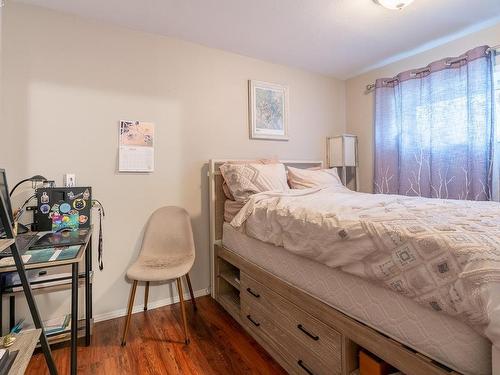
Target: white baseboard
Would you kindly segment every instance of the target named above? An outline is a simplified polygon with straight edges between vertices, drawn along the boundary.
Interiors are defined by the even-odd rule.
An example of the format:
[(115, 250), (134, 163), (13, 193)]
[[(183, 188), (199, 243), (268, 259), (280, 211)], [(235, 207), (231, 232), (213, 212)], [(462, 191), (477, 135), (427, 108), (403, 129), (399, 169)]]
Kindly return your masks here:
[[(127, 308), (122, 308), (124, 309), (120, 309), (105, 313), (94, 315), (94, 322), (103, 321), (125, 316), (127, 312)], [(179, 296), (175, 295), (168, 298), (163, 299), (155, 301), (148, 303), (148, 310), (157, 308), (173, 304), (179, 302)], [(205, 289), (194, 291), (195, 298), (211, 294), (210, 293), (210, 289)], [(142, 302), (141, 304), (135, 305), (132, 310), (133, 314), (144, 311), (144, 306)], [(184, 294), (184, 299), (187, 300), (191, 299), (189, 293)]]

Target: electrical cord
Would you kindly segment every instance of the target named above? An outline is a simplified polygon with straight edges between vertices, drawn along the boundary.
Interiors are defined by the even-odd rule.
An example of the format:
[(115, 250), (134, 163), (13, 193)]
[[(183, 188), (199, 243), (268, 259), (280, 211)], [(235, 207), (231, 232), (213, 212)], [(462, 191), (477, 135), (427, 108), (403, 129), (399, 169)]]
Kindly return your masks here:
[(99, 200), (93, 198), (92, 203), (92, 208), (96, 207), (99, 213), (99, 228), (98, 257), (98, 261), (99, 269), (102, 271), (104, 267), (103, 264), (103, 235), (102, 222), (105, 216), (104, 206), (103, 206)]
[(25, 210), (25, 208), (32, 199), (36, 198), (36, 195), (32, 195), (27, 199), (19, 209), (15, 217), (14, 216), (14, 221), (19, 223), (18, 224), (17, 234), (23, 234), (29, 232), (29, 228), (25, 225), (23, 224), (18, 222), (23, 214), (24, 214)]
[(25, 179), (24, 179), (17, 183), (11, 190), (9, 194), (9, 196), (12, 196), (17, 187), (21, 185), (23, 183), (28, 181), (32, 181), (34, 183), (38, 182), (36, 181), (43, 182), (48, 180), (43, 176), (39, 175), (36, 175), (29, 178)]
[(33, 199), (36, 198), (36, 195), (32, 195), (27, 199), (19, 209), (17, 214), (14, 220), (17, 221), (18, 221), (24, 212), (24, 209), (29, 202)]
[(98, 208), (102, 209), (102, 216), (105, 217), (105, 214), (104, 207), (99, 200), (95, 199), (92, 199), (92, 203), (93, 207), (98, 206)]

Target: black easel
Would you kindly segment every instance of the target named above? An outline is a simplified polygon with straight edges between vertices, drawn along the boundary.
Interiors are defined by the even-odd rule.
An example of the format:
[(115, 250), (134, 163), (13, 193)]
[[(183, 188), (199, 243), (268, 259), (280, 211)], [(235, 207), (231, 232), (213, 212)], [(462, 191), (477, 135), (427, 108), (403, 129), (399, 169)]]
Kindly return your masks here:
[[(51, 375), (56, 375), (58, 374), (48, 341), (44, 329), (36, 303), (33, 296), (31, 287), (28, 281), (24, 265), (18, 249), (15, 242), (10, 246), (15, 263), (29, 308), (35, 327), (41, 329), (41, 332), (39, 340), (44, 354), (49, 371)], [(12, 228), (12, 224), (10, 221), (2, 195), (0, 193), (0, 218), (2, 221), (8, 239), (14, 239), (14, 236)]]

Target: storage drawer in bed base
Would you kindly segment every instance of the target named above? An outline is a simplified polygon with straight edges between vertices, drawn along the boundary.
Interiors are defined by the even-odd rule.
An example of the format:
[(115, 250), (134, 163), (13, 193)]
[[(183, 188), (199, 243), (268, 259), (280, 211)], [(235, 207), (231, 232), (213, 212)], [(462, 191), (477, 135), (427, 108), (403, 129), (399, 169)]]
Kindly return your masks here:
[(251, 317), (255, 315), (257, 319), (263, 319), (262, 330), (267, 330), (269, 335), (286, 351), (304, 366), (309, 362), (308, 368), (314, 368), (313, 374), (341, 374), (341, 335), (332, 328), (327, 326), (321, 322), (249, 276), (242, 272), (241, 277), (242, 292), (241, 297), (241, 316), (247, 318), (252, 324)]
[(272, 344), (287, 361), (287, 369), (300, 374), (327, 375), (337, 375), (341, 374), (340, 358), (340, 353), (332, 353), (328, 356), (318, 357), (312, 349), (300, 342), (275, 322), (273, 318), (274, 312), (267, 311), (258, 305), (250, 306), (242, 299), (241, 313), (242, 317), (242, 323), (248, 331), (251, 331), (260, 336), (265, 340)]
[[(238, 319), (246, 330), (291, 374), (302, 374), (315, 373), (321, 374), (325, 367), (329, 369), (329, 374), (340, 374), (347, 375), (357, 368), (357, 351), (358, 345), (371, 352), (405, 373), (411, 375), (459, 375), (459, 373), (446, 369), (427, 357), (411, 350), (400, 343), (351, 318), (312, 296), (296, 288), (233, 252), (219, 245), (215, 245), (215, 258), (219, 257), (230, 263), (239, 269), (241, 278), (241, 309)], [(280, 341), (281, 331), (278, 336), (276, 328), (271, 325), (277, 325), (273, 316), (283, 316), (283, 308), (287, 314), (295, 314), (299, 310), (298, 319), (302, 320), (300, 311), (311, 317), (314, 329), (302, 325), (311, 335), (328, 338), (331, 350), (322, 346), (318, 352), (322, 362), (321, 366), (312, 368), (313, 365), (308, 363), (308, 358), (296, 356), (288, 343), (298, 339), (293, 330), (283, 328), (279, 324), (280, 330), (286, 331), (287, 339)], [(314, 354), (315, 343), (306, 341), (291, 347), (305, 348)], [(259, 295), (259, 287), (267, 299), (257, 302), (247, 298), (261, 299), (251, 295), (247, 288)], [(298, 321), (291, 320), (289, 327)], [(327, 362), (333, 360), (329, 356), (330, 352), (335, 362)], [(326, 332), (321, 331), (321, 327), (326, 327)], [(291, 313), (286, 309), (292, 305)], [(317, 335), (314, 331), (323, 332)], [(277, 295), (278, 299), (271, 299)], [(262, 324), (257, 326), (253, 323)]]

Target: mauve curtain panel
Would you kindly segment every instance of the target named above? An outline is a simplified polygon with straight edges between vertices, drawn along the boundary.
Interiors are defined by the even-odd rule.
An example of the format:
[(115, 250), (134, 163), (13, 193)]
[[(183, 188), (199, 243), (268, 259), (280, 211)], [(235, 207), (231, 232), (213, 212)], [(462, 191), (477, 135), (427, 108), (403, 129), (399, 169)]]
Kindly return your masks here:
[(470, 50), (457, 58), (447, 58), (431, 63), (425, 68), (403, 72), (391, 79), (377, 79), (375, 87), (375, 155), (374, 192), (381, 193), (440, 198), (478, 200), (487, 200), (491, 198), (493, 151), (495, 139), (494, 116), (493, 59), (487, 45)]

